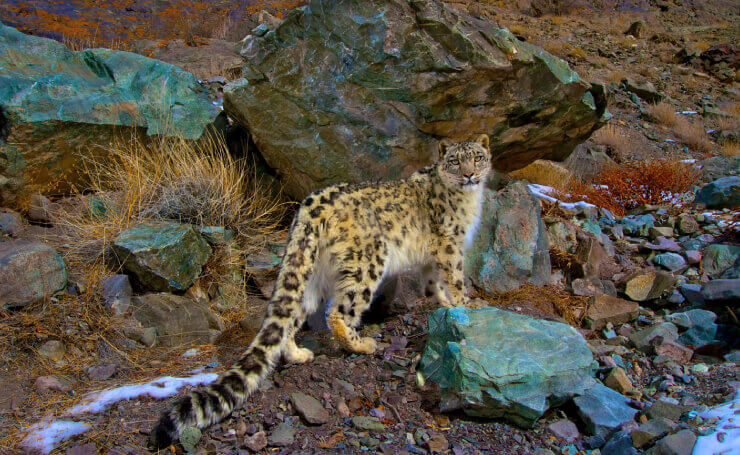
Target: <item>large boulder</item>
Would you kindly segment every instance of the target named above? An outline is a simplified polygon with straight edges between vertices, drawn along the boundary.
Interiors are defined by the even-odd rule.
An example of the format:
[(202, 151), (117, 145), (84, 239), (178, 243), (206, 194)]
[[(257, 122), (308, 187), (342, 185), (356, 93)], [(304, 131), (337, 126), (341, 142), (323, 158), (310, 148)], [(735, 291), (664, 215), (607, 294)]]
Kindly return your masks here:
[(585, 340), (576, 330), (567, 324), (537, 319), (491, 307), (474, 310), (461, 307), (439, 309), (430, 314), (427, 341), (421, 361), (422, 374), (428, 379), (438, 383), (441, 390), (441, 410), (446, 411), (460, 409), (472, 416), (503, 417), (519, 425), (530, 426), (551, 406), (561, 404), (592, 386), (595, 363)]
[(740, 247), (727, 244), (711, 244), (704, 250), (701, 261), (702, 271), (711, 277), (718, 277), (733, 266), (736, 262), (740, 261)]
[(709, 208), (735, 208), (740, 206), (740, 176), (729, 176), (720, 178), (702, 187), (697, 193), (694, 202), (703, 204)]
[(16, 201), (20, 194), (31, 194), (46, 191), (64, 191), (82, 180), (83, 173), (79, 172), (84, 157), (94, 153), (102, 154), (117, 134), (158, 135), (172, 135), (189, 139), (198, 139), (220, 114), (194, 76), (172, 65), (131, 53), (104, 49), (89, 49), (74, 53), (57, 41), (23, 34), (15, 29), (0, 24), (0, 203)]
[(491, 293), (505, 292), (518, 288), (527, 282), (542, 286), (549, 280), (551, 269), (548, 235), (540, 215), (541, 207), (537, 199), (524, 182), (514, 182), (498, 192), (486, 189), (480, 225), (470, 247), (466, 250), (464, 263), (465, 275), (477, 286)]
[(225, 87), (224, 108), (232, 118), (249, 129), (266, 162), (283, 176), (288, 194), (299, 198), (326, 184), (404, 177), (435, 158), (438, 137), (465, 139), (478, 132), (490, 135), (495, 168), (504, 171), (519, 169), (539, 158), (562, 160), (606, 120), (604, 88), (585, 82), (562, 60), (533, 45), (518, 40), (507, 29), (499, 29), (492, 22), (471, 17), (434, 0), (310, 0), (308, 6), (294, 10), (274, 29), (249, 35), (242, 41), (241, 55), (247, 60), (240, 79)]
[(207, 304), (200, 304), (186, 297), (164, 293), (156, 293), (132, 297), (133, 317), (144, 327), (156, 327), (158, 341), (162, 346), (169, 347), (190, 343), (207, 343), (212, 341), (224, 327), (219, 318), (209, 309)]
[(38, 243), (17, 240), (15, 241), (0, 242), (0, 306), (7, 308), (22, 307), (33, 302), (50, 296), (59, 291), (64, 289), (67, 283), (67, 276), (64, 262), (57, 252), (50, 246)]
[(134, 283), (143, 289), (157, 291), (185, 291), (191, 286), (199, 275), (212, 252), (207, 242), (189, 225), (164, 221), (137, 225), (120, 233), (111, 246), (126, 271), (133, 275)]

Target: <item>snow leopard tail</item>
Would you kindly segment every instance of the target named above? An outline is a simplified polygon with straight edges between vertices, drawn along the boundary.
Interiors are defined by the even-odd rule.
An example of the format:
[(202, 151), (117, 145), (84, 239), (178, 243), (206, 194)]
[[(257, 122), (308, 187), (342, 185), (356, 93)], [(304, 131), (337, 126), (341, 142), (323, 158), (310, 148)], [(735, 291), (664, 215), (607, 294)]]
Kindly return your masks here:
[(205, 428), (222, 420), (234, 410), (242, 407), (247, 398), (258, 389), (260, 383), (272, 370), (279, 359), (286, 341), (303, 323), (307, 316), (302, 306), (303, 295), (316, 258), (319, 227), (304, 204), (295, 217), (291, 231), (291, 235), (271, 299), (268, 305), (267, 315), (253, 341), (239, 359), (210, 385), (194, 391), (174, 404), (170, 409), (163, 413), (159, 421), (150, 433), (149, 444), (152, 449), (166, 448), (178, 440), (183, 430), (188, 427)]

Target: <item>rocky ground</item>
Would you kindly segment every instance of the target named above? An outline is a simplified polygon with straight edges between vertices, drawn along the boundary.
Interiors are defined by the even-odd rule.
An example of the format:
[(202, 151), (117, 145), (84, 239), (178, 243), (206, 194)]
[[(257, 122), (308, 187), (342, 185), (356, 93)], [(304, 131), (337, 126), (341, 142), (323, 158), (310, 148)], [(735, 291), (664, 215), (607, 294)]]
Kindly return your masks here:
[[(450, 6), (486, 23), (466, 22), (463, 27), (506, 27), (520, 42), (497, 41), (517, 64), (494, 76), (478, 61), (463, 84), (448, 70), (444, 84), (411, 86), (431, 96), (410, 103), (405, 92), (384, 85), (418, 78), (424, 65), (454, 67), (460, 55), (474, 62), (479, 54), (410, 46), (425, 58), (387, 69), (379, 91), (371, 72), (353, 72), (375, 57), (363, 45), (376, 35), (372, 27), (358, 27), (356, 61), (342, 61), (345, 78), (371, 82), (372, 91), (339, 85), (320, 60), (303, 62), (317, 73), (300, 79), (280, 59), (296, 49), (273, 39), (285, 11), (302, 2), (13, 2), (0, 4), (0, 20), (29, 34), (54, 38), (77, 50), (94, 45), (134, 51), (180, 67), (194, 76), (157, 61), (140, 74), (141, 61), (103, 50), (69, 55), (48, 42), (32, 41), (30, 53), (8, 52), (0, 40), (0, 77), (10, 64), (24, 67), (13, 76), (21, 92), (0, 92), (0, 203), (0, 338), (0, 454), (31, 452), (33, 425), (58, 419), (90, 426), (81, 434), (49, 443), (54, 454), (144, 453), (148, 430), (174, 396), (158, 399), (142, 396), (114, 403), (97, 413), (64, 411), (89, 401), (88, 393), (144, 383), (166, 376), (209, 378), (232, 362), (258, 329), (273, 282), (292, 209), (269, 211), (276, 185), (295, 197), (331, 179), (395, 178), (425, 163), (436, 136), (454, 134), (444, 115), (460, 115), (466, 129), (475, 128), (475, 109), (488, 109), (503, 171), (540, 157), (557, 158), (559, 145), (576, 150), (560, 165), (544, 160), (513, 174), (499, 173), (489, 184), (481, 229), (465, 259), (469, 290), (481, 304), (509, 311), (504, 317), (492, 310), (435, 313), (408, 276), (388, 288), (366, 319), (363, 331), (377, 339), (381, 348), (372, 356), (349, 355), (336, 347), (315, 317), (298, 338), (318, 355), (310, 365), (282, 365), (242, 410), (210, 430), (188, 433), (175, 453), (246, 453), (663, 454), (732, 453), (737, 428), (718, 428), (706, 409), (736, 399), (738, 387), (739, 215), (737, 3), (720, 1), (598, 2), (448, 2)], [(165, 130), (157, 110), (176, 110), (188, 106), (172, 123), (180, 137), (195, 137), (228, 121), (227, 149), (257, 162), (247, 170), (274, 186), (239, 188), (238, 195), (271, 194), (254, 205), (204, 204), (276, 219), (256, 228), (237, 219), (185, 212), (195, 199), (152, 200), (147, 193), (183, 191), (179, 185), (148, 186), (117, 173), (119, 187), (103, 189), (79, 178), (80, 150), (92, 146), (116, 149), (114, 129), (131, 128), (131, 140)], [(585, 198), (563, 183), (574, 177), (599, 184), (601, 169), (626, 169), (631, 161), (658, 160), (689, 181), (679, 193), (615, 205), (612, 191), (608, 209), (576, 201)], [(562, 67), (530, 64), (520, 41), (537, 45), (566, 61), (587, 82), (562, 83)], [(349, 158), (340, 146), (325, 155), (314, 149), (315, 136), (334, 142), (368, 128), (377, 133)], [(343, 48), (342, 41), (315, 31), (302, 44), (314, 50)], [(418, 32), (422, 26), (388, 14), (388, 38), (404, 23)], [(35, 79), (59, 84), (54, 95), (34, 92)], [(125, 161), (141, 175), (160, 161)], [(482, 103), (468, 86), (484, 87), (497, 97)], [(504, 54), (482, 39), (474, 44), (499, 59)], [(168, 181), (198, 181), (196, 174), (180, 171)], [(56, 106), (56, 93), (71, 94), (74, 102)], [(326, 100), (340, 91), (344, 99), (340, 110)], [(277, 106), (286, 91), (301, 103)], [(188, 168), (199, 168), (195, 155), (182, 153)], [(80, 261), (103, 248), (105, 261)], [(296, 134), (288, 154), (280, 134)], [(425, 112), (426, 122), (413, 123), (414, 108)], [(194, 20), (185, 23), (177, 12), (192, 9)], [(281, 30), (300, 34), (302, 21)], [(0, 36), (26, 40), (5, 27)], [(254, 84), (227, 84), (242, 76)], [(518, 64), (527, 68), (527, 75), (512, 73)], [(593, 97), (593, 107), (583, 101), (584, 92)], [(142, 184), (137, 193), (122, 183)], [(608, 125), (587, 136), (611, 115)], [(726, 444), (709, 450), (709, 441)], [(71, 68), (60, 77), (55, 68)]]

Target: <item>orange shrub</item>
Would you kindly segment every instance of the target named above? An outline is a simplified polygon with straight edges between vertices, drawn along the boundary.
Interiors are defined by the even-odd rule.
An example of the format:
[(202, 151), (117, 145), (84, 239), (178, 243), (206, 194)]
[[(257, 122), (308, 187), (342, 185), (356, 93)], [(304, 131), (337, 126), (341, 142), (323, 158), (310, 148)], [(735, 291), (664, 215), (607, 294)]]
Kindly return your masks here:
[(606, 208), (619, 216), (624, 216), (627, 211), (643, 204), (658, 204), (666, 202), (674, 196), (682, 194), (689, 190), (698, 179), (700, 173), (693, 165), (679, 161), (655, 160), (651, 161), (633, 161), (620, 164), (613, 164), (605, 166), (594, 178), (594, 185), (590, 185), (576, 179), (572, 180), (569, 186), (568, 193), (559, 196), (568, 201), (584, 200), (598, 206)]

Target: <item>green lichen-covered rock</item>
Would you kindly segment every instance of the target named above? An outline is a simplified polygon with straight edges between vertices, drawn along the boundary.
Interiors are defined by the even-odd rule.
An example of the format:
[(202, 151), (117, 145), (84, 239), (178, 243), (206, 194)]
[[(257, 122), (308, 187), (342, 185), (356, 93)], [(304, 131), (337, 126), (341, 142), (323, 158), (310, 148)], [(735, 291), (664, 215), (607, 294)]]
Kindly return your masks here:
[(428, 337), (421, 361), (422, 375), (439, 384), (442, 398), (441, 407), (443, 411), (459, 409), (472, 416), (491, 417), (504, 417), (519, 425), (530, 426), (551, 406), (561, 404), (591, 386), (596, 365), (585, 340), (575, 329), (565, 324), (537, 319), (491, 307), (473, 310), (462, 307), (437, 309), (430, 316)]
[(355, 182), (406, 176), (435, 158), (438, 137), (465, 139), (478, 132), (490, 135), (495, 168), (505, 171), (521, 168), (539, 158), (563, 159), (606, 120), (604, 89), (584, 81), (562, 60), (533, 45), (517, 40), (508, 30), (497, 28), (493, 22), (477, 19), (434, 0), (311, 0), (306, 7), (294, 10), (273, 30), (251, 35), (243, 40), (240, 54), (247, 60), (241, 78), (225, 87), (224, 108), (233, 119), (247, 127), (268, 163), (283, 176), (287, 193), (299, 199), (313, 190), (334, 182)]
[(83, 173), (79, 172), (83, 156), (96, 153), (101, 155), (117, 134), (136, 135), (169, 135), (192, 139), (198, 139), (220, 114), (194, 76), (172, 65), (131, 53), (106, 49), (89, 49), (73, 53), (57, 41), (23, 34), (15, 29), (0, 24), (0, 203), (16, 202), (19, 193), (30, 194), (48, 191), (64, 191), (82, 180)]
[(549, 279), (551, 270), (548, 234), (540, 216), (541, 208), (539, 202), (524, 182), (519, 181), (509, 185), (499, 192), (486, 189), (480, 225), (470, 246), (465, 253), (465, 274), (475, 285), (492, 293), (504, 292), (519, 288), (527, 281), (537, 285), (544, 285)]
[(18, 308), (50, 296), (66, 287), (67, 277), (65, 265), (61, 257), (52, 247), (43, 244), (17, 240), (13, 241), (0, 242), (0, 306), (6, 308)]
[(736, 262), (740, 261), (740, 247), (727, 244), (711, 244), (704, 250), (701, 261), (702, 271), (712, 277), (718, 277), (733, 266)]
[(185, 291), (192, 285), (210, 256), (212, 251), (207, 242), (191, 226), (172, 222), (158, 222), (139, 225), (121, 232), (113, 244), (113, 250), (123, 265), (126, 271), (133, 275), (137, 284), (144, 289), (156, 291)]

